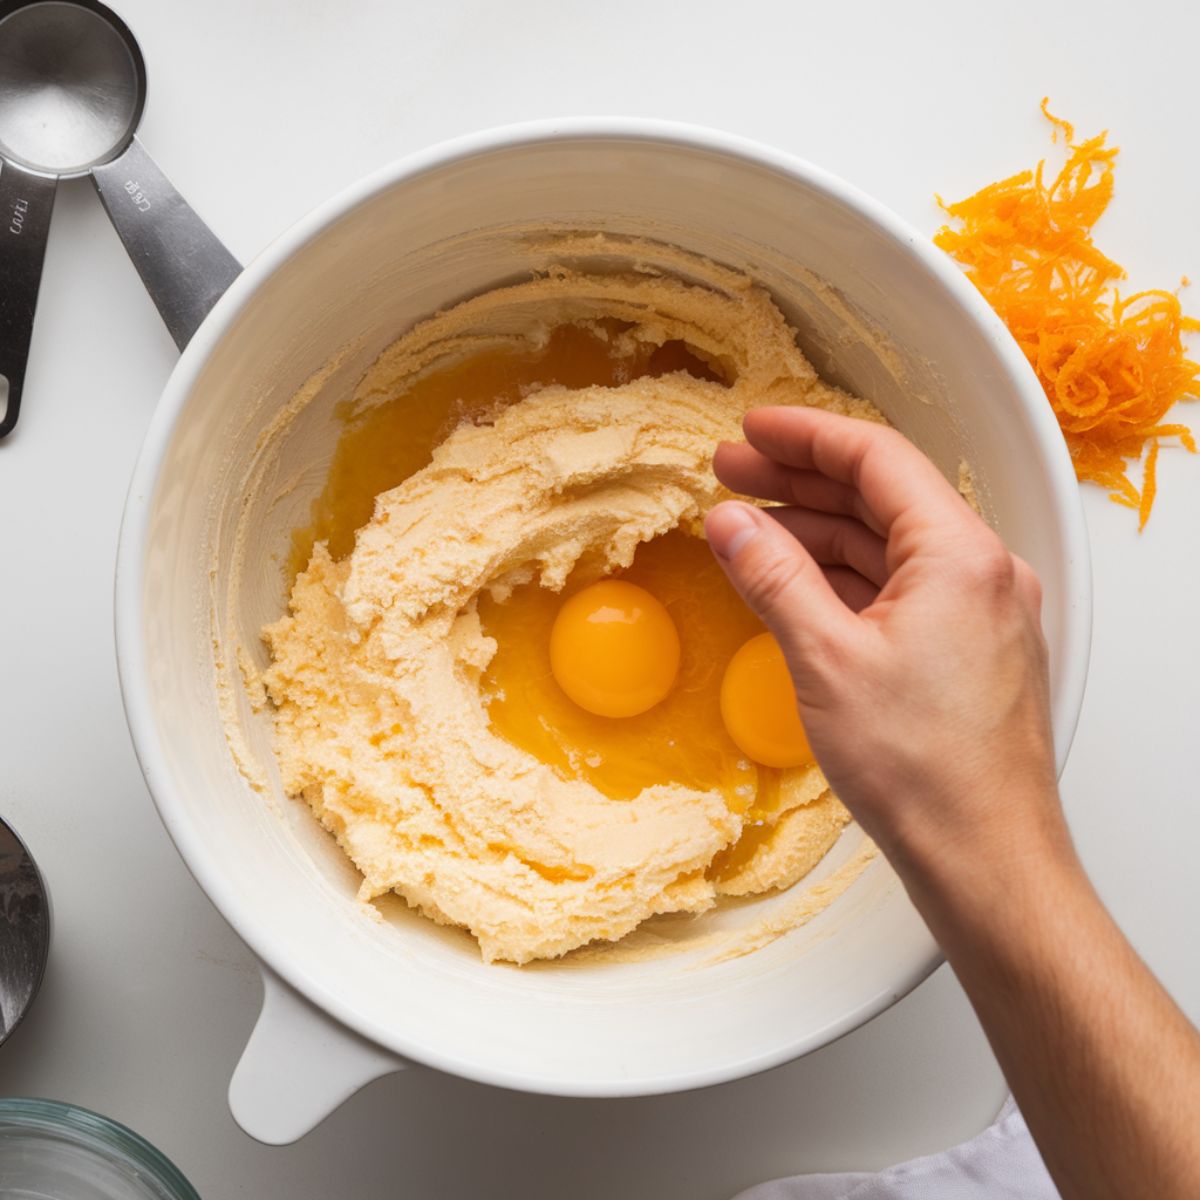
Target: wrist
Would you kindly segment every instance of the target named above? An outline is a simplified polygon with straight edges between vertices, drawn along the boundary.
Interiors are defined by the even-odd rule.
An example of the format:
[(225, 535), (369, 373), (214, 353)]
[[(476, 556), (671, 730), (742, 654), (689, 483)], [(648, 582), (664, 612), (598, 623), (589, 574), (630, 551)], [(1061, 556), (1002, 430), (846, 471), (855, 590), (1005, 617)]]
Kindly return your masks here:
[(1051, 896), (1089, 885), (1077, 857), (1053, 785), (1038, 785), (1019, 795), (1009, 790), (1002, 798), (977, 797), (971, 818), (958, 826), (933, 827), (926, 821), (915, 827), (899, 829), (881, 843), (910, 896), (948, 956), (961, 941), (977, 942), (981, 937), (1002, 936), (1009, 925), (1019, 929), (1037, 918)]

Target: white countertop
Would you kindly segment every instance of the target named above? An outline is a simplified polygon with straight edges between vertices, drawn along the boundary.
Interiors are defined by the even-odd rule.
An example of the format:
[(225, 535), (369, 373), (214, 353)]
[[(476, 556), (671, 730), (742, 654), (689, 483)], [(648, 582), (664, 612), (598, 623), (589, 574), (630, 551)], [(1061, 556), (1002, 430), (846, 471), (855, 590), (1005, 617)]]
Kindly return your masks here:
[[(147, 418), (175, 359), (174, 349), (87, 182), (60, 189), (19, 430), (0, 450), (0, 806), (30, 845), (51, 885), (56, 923), (51, 961), (38, 1006), (0, 1055), (0, 1093), (59, 1097), (127, 1122), (166, 1151), (205, 1197), (555, 1196), (718, 1200), (758, 1180), (804, 1170), (872, 1167), (946, 1146), (979, 1130), (1001, 1104), (1003, 1083), (961, 991), (945, 969), (873, 1024), (816, 1054), (764, 1076), (692, 1094), (627, 1101), (570, 1101), (506, 1093), (427, 1072), (406, 1072), (370, 1086), (297, 1146), (269, 1150), (236, 1128), (224, 1102), (229, 1077), (258, 1011), (260, 987), (254, 960), (197, 889), (164, 833), (141, 779), (122, 717), (112, 645), (111, 575), (124, 491)], [(1130, 268), (1132, 285), (1173, 287), (1182, 273), (1200, 277), (1200, 169), (1189, 128), (1200, 11), (1194, 4), (1019, 1), (999, 8), (940, 2), (834, 4), (652, 0), (395, 3), (390, 0), (120, 0), (148, 60), (151, 93), (141, 136), (169, 176), (243, 262), (318, 201), (382, 163), (447, 136), (541, 115), (643, 114), (723, 127), (799, 153), (850, 179), (930, 234), (938, 223), (932, 192), (955, 198), (1049, 151), (1049, 130), (1036, 110), (1044, 93), (1086, 133), (1110, 124), (1121, 152), (1117, 198), (1099, 233), (1102, 246)], [(1193, 1018), (1200, 1016), (1200, 970), (1191, 918), (1200, 908), (1200, 878), (1190, 862), (1200, 834), (1194, 754), (1200, 709), (1200, 462), (1172, 449), (1160, 458), (1160, 499), (1147, 533), (1095, 488), (1084, 493), (1095, 555), (1096, 623), (1089, 693), (1063, 789), (1084, 859), (1124, 928)]]

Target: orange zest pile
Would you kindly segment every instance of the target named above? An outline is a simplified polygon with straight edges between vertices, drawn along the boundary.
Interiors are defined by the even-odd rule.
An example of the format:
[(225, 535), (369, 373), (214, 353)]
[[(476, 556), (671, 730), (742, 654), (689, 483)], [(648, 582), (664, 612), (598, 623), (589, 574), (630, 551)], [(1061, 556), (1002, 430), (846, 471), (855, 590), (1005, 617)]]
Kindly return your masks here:
[[(1114, 285), (1126, 272), (1093, 244), (1092, 229), (1111, 201), (1117, 147), (1107, 146), (1107, 132), (1077, 143), (1071, 123), (1051, 115), (1043, 99), (1042, 111), (1064, 137), (1069, 158), (1051, 183), (1045, 183), (1044, 164), (992, 184), (954, 205), (938, 201), (953, 223), (938, 231), (934, 242), (965, 266), (968, 276), (1007, 325), (1036, 372), (1062, 428), (1078, 478), (1108, 487), (1111, 499), (1139, 512), (1139, 530), (1145, 526), (1155, 498), (1158, 450), (1161, 439), (1176, 438), (1192, 454), (1197, 444), (1188, 426), (1163, 422), (1175, 402), (1200, 396), (1200, 365), (1186, 357), (1182, 335), (1200, 330), (1200, 322), (1183, 314), (1177, 295), (1156, 289), (1122, 298)], [(1145, 457), (1140, 491), (1128, 477), (1127, 466)]]

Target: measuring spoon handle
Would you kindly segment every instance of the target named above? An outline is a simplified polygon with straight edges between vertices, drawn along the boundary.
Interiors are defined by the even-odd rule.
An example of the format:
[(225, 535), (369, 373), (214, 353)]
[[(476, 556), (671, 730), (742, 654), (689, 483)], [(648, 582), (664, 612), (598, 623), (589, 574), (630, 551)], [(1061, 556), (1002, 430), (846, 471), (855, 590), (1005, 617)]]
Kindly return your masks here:
[(92, 169), (91, 175), (107, 213), (178, 347), (182, 350), (218, 299), (241, 272), (241, 265), (200, 219), (160, 171), (136, 137), (117, 159)]
[(43, 261), (56, 191), (56, 179), (29, 171), (5, 158), (0, 166), (0, 439), (9, 434), (16, 425), (20, 408)]

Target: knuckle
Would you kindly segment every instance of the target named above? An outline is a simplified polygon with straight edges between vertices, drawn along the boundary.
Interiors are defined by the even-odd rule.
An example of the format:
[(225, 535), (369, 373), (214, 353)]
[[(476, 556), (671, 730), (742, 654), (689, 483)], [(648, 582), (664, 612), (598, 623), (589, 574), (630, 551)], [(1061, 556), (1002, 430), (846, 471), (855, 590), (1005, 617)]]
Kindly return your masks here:
[(1024, 560), (1017, 556), (1013, 556), (1017, 584), (1024, 596), (1035, 608), (1040, 607), (1043, 597), (1043, 588), (1039, 577), (1030, 565)]
[(849, 493), (849, 501), (844, 510), (845, 515), (850, 516), (865, 525), (870, 525), (872, 518), (870, 507), (858, 491)]
[(898, 453), (910, 454), (914, 444), (897, 429), (890, 425), (876, 423), (872, 422), (867, 426), (868, 450), (874, 448), (879, 454), (894, 455)]
[(810, 630), (806, 637), (805, 658), (807, 672), (816, 679), (825, 681), (846, 679), (851, 673), (850, 669), (848, 648), (840, 639), (823, 630)]
[(849, 526), (842, 521), (832, 526), (829, 545), (830, 556), (836, 564), (850, 565)]
[(747, 597), (753, 606), (761, 611), (773, 611), (785, 605), (787, 598), (798, 582), (800, 570), (796, 561), (782, 557), (771, 557), (756, 562), (744, 582)]
[(1016, 568), (1013, 557), (1004, 547), (997, 537), (987, 541), (962, 558), (959, 565), (960, 570), (970, 584), (979, 589), (994, 593), (1002, 593), (1012, 590), (1016, 580)]

